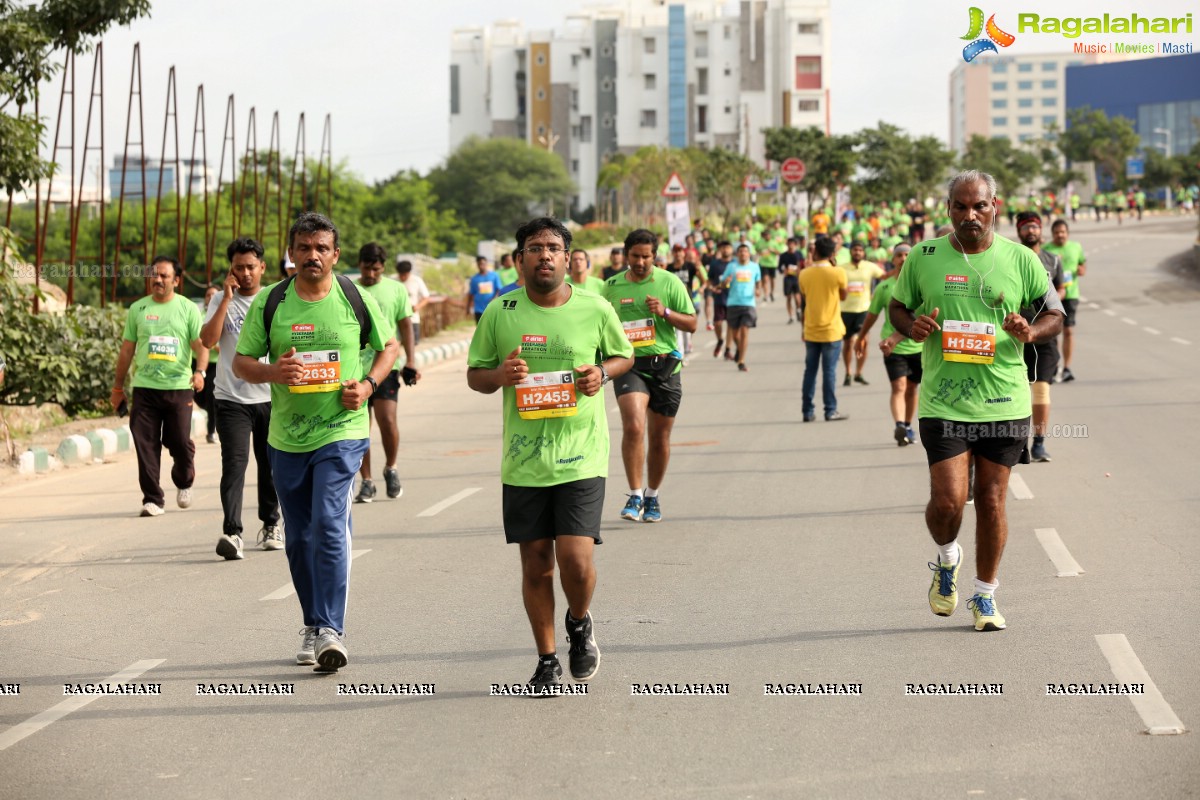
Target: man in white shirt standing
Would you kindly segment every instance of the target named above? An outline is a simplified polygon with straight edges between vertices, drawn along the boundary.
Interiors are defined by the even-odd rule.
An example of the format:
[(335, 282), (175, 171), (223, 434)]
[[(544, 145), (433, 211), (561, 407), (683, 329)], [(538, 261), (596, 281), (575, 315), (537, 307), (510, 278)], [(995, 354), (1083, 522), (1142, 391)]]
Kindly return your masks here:
[(420, 342), (420, 315), (423, 308), (430, 302), (431, 294), (424, 280), (414, 272), (412, 263), (407, 260), (398, 260), (397, 265), (397, 273), (399, 280), (407, 289), (413, 313), (411, 319), (413, 332), (414, 346)]
[(270, 416), (270, 385), (248, 383), (236, 377), (232, 369), (238, 338), (251, 303), (260, 290), (265, 267), (262, 244), (244, 236), (233, 241), (227, 248), (230, 268), (221, 292), (210, 300), (200, 338), (207, 348), (220, 343), (222, 353), (227, 354), (218, 364), (214, 394), (217, 411), (217, 425), (222, 457), (220, 496), (224, 515), (223, 530), (215, 551), (227, 560), (243, 559), (242, 524), (242, 501), (251, 440), (258, 469), (258, 513), (263, 526), (258, 535), (258, 544), (264, 550), (282, 550), (284, 546), (280, 510), (267, 453), (267, 439)]

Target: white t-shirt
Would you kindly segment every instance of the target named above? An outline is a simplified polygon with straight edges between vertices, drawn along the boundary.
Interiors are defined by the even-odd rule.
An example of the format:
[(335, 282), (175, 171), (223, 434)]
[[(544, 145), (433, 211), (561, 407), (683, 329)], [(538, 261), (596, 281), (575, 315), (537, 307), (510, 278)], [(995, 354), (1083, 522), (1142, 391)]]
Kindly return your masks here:
[(415, 272), (410, 272), (407, 280), (401, 282), (407, 290), (409, 295), (410, 301), (414, 309), (412, 316), (412, 321), (415, 325), (420, 323), (420, 315), (415, 309), (422, 300), (430, 298), (431, 294), (422, 278), (415, 274)]
[[(269, 403), (271, 399), (271, 388), (269, 383), (255, 384), (244, 381), (236, 377), (233, 372), (233, 362), (236, 355), (236, 347), (245, 317), (255, 296), (243, 296), (236, 289), (229, 303), (219, 341), (221, 356), (218, 362), (213, 395), (216, 399), (243, 404)], [(223, 298), (223, 293), (216, 293), (210, 301), (204, 322), (208, 323), (216, 314)], [(259, 361), (270, 363), (266, 356)]]

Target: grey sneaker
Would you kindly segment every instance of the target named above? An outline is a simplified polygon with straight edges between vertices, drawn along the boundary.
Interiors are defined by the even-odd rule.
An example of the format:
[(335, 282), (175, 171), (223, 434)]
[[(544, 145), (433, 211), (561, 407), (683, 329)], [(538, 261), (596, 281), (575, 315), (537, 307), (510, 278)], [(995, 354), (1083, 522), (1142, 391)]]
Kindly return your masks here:
[(179, 508), (186, 509), (192, 505), (192, 489), (190, 488), (182, 488), (177, 490), (177, 504)]
[(165, 513), (164, 507), (153, 503), (145, 503), (142, 508), (140, 515), (142, 517), (156, 517)]
[(272, 551), (284, 549), (284, 541), (282, 529), (277, 525), (266, 525), (260, 531), (258, 535), (257, 544), (265, 551)]
[(355, 503), (369, 503), (373, 501), (377, 493), (377, 491), (373, 481), (369, 479), (362, 479), (360, 489), (354, 500)]
[(395, 468), (385, 468), (383, 474), (386, 485), (386, 492), (388, 497), (393, 499), (401, 497), (403, 493), (403, 488), (399, 477), (398, 472)]
[(224, 534), (219, 538), (216, 548), (216, 553), (220, 556), (227, 560), (234, 560), (243, 559), (243, 542), (241, 536), (237, 534)]
[(315, 641), (316, 671), (325, 672), (335, 672), (346, 665), (348, 654), (343, 642), (345, 636), (337, 633), (333, 628), (323, 627), (317, 631)]
[(299, 665), (316, 665), (315, 646), (317, 631), (315, 627), (305, 626), (298, 631), (302, 638), (301, 643), (296, 655), (296, 663)]

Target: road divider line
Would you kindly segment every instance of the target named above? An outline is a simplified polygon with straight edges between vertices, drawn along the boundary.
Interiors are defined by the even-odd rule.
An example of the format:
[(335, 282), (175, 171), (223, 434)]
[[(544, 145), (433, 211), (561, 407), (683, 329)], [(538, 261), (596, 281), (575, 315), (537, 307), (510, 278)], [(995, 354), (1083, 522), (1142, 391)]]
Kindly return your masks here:
[(1009, 488), (1016, 499), (1021, 500), (1029, 500), (1035, 497), (1025, 482), (1022, 476), (1014, 471), (1010, 473)]
[[(289, 583), (269, 594), (261, 598), (260, 601), (271, 601), (284, 599), (294, 594), (294, 588), (293, 583)], [(370, 548), (361, 550), (351, 550), (351, 559), (352, 561), (364, 554), (371, 552)]]
[(1121, 321), (1127, 324), (1135, 326), (1138, 324), (1137, 321), (1127, 317), (1121, 317)]
[(461, 491), (447, 498), (417, 514), (418, 517), (432, 517), (464, 499), (481, 490), (481, 487), (473, 487)]
[[(75, 711), (106, 695), (97, 694), (74, 695), (63, 701), (0, 734), (0, 752)], [(106, 684), (119, 684), (128, 682), (163, 663), (166, 659), (149, 659), (136, 662), (117, 673), (98, 682)]]
[(1144, 325), (1143, 330), (1152, 335), (1159, 335), (1162, 333), (1158, 330)]
[(1057, 577), (1077, 577), (1085, 572), (1073, 557), (1054, 528), (1038, 528), (1033, 532), (1057, 570)]
[(1116, 312), (1112, 309), (1103, 309), (1103, 313), (1109, 316), (1116, 316)]
[(1177, 337), (1172, 337), (1170, 341), (1183, 345), (1189, 345), (1191, 342), (1187, 340)]
[(1120, 683), (1143, 684), (1145, 693), (1128, 695), (1146, 727), (1145, 732), (1151, 735), (1181, 734), (1186, 732), (1185, 726), (1166, 701), (1136, 655), (1124, 634), (1095, 635), (1096, 641), (1107, 660), (1114, 675)]

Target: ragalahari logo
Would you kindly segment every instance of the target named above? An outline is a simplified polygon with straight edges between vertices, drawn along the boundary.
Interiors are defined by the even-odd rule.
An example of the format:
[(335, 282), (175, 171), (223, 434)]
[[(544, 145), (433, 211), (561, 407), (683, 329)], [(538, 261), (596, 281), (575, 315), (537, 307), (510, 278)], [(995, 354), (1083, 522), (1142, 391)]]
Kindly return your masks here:
[[(973, 6), (969, 10), (970, 26), (967, 34), (960, 38), (972, 41), (963, 48), (963, 57), (965, 62), (969, 63), (985, 51), (998, 52), (997, 45), (1001, 47), (1009, 47), (1015, 40), (1014, 36), (1000, 29), (996, 23), (994, 14), (988, 18), (985, 27), (983, 10)], [(979, 38), (981, 33), (986, 31), (986, 38)]]

